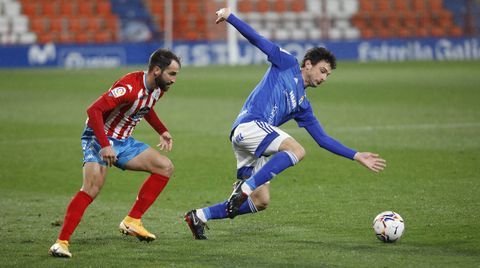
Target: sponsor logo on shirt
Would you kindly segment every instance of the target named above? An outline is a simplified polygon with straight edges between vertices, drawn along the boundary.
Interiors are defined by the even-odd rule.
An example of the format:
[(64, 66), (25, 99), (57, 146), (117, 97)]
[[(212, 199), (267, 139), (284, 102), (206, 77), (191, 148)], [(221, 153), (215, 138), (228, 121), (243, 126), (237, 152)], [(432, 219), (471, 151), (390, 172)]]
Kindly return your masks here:
[(292, 110), (296, 108), (295, 107), (297, 106), (296, 98), (295, 95), (293, 91), (290, 91), (289, 95), (291, 104), (291, 108)]
[(123, 87), (117, 87), (112, 89), (111, 89), (108, 95), (117, 98), (122, 96), (125, 95), (126, 91), (127, 90)]
[(144, 117), (143, 116), (149, 112), (151, 108), (149, 107), (142, 107), (142, 108), (137, 111), (137, 112), (132, 115), (131, 116), (133, 120), (139, 120)]

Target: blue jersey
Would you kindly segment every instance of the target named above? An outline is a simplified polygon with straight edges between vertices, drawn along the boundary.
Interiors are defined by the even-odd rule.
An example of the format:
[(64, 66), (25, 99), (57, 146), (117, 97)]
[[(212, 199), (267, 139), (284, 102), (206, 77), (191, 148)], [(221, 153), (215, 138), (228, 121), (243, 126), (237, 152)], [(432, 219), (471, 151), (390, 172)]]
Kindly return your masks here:
[(311, 107), (306, 95), (304, 83), (299, 65), (295, 57), (286, 51), (257, 34), (247, 25), (233, 15), (227, 19), (232, 25), (245, 31), (247, 35), (253, 35), (254, 39), (261, 46), (259, 47), (268, 57), (268, 59), (272, 64), (262, 79), (249, 96), (245, 102), (237, 118), (232, 127), (232, 130), (240, 124), (254, 120), (258, 120), (266, 122), (274, 126), (279, 126), (292, 119), (295, 119), (300, 127), (312, 124), (316, 121)]
[(231, 14), (227, 20), (234, 27), (250, 42), (266, 54), (271, 65), (265, 75), (246, 100), (237, 118), (232, 127), (233, 131), (239, 124), (248, 122), (255, 120), (266, 122), (274, 126), (279, 126), (292, 119), (296, 120), (299, 127), (304, 127), (320, 146), (334, 153), (348, 158), (353, 159), (356, 151), (345, 146), (325, 133), (325, 132), (315, 116), (305, 93), (305, 87), (300, 67), (295, 57), (275, 44), (260, 35), (246, 23)]

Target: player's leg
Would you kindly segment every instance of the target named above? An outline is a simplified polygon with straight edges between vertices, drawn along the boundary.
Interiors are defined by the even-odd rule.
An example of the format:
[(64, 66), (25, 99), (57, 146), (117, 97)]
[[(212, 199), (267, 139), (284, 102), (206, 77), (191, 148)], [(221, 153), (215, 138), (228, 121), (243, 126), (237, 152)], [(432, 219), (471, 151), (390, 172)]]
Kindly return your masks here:
[[(254, 121), (249, 123), (243, 124), (236, 128), (232, 136), (232, 146), (237, 162), (237, 177), (239, 180), (234, 184), (234, 188), (245, 179), (249, 178), (253, 174), (262, 168), (268, 162), (267, 157), (255, 154), (255, 153), (264, 140), (268, 140), (268, 133), (258, 127)], [(210, 220), (227, 218), (227, 201), (210, 206), (192, 210), (185, 214), (185, 220), (189, 226), (195, 239), (207, 239), (204, 233), (207, 227), (206, 222)], [(266, 209), (269, 202), (269, 184), (264, 184), (256, 189), (240, 206), (236, 215), (251, 214)]]
[[(224, 219), (228, 217), (227, 212), (227, 201), (226, 201), (207, 207), (196, 209), (190, 211), (185, 214), (184, 218), (192, 232), (194, 239), (203, 240), (208, 239), (205, 235), (205, 228), (207, 228), (208, 230), (207, 221), (217, 219)], [(255, 213), (259, 211), (251, 198), (248, 198), (240, 207), (238, 214), (239, 215)], [(261, 190), (265, 187), (263, 186), (256, 189), (260, 192), (264, 192)]]
[[(252, 194), (240, 207), (238, 214), (239, 215), (255, 213), (262, 210), (266, 209), (268, 204), (269, 194), (269, 188), (268, 184), (259, 187)], [(205, 223), (210, 220), (220, 219), (224, 219), (228, 217), (227, 210), (227, 201), (226, 201), (207, 207), (195, 210), (197, 216), (201, 221)]]
[(106, 177), (107, 173), (107, 166), (102, 165), (98, 163), (92, 162), (88, 162), (84, 164), (83, 171), (83, 183), (82, 187), (80, 191), (84, 192), (89, 195), (92, 199), (96, 198), (100, 192), (105, 182)]
[[(167, 157), (162, 155), (157, 151), (149, 147), (148, 147), (137, 155), (130, 159), (123, 165), (120, 163), (124, 169), (136, 171), (143, 171), (151, 173), (144, 182), (139, 191), (135, 202), (132, 208), (126, 217), (120, 224), (120, 231), (123, 233), (134, 236), (141, 240), (150, 241), (156, 239), (155, 235), (147, 231), (143, 226), (140, 219), (143, 215), (154, 202), (166, 186), (172, 173), (174, 168), (172, 162)], [(122, 158), (120, 162), (125, 160)]]
[[(268, 183), (267, 183), (255, 189), (249, 197), (244, 202), (240, 207), (237, 215), (252, 214), (266, 209), (268, 205), (270, 200), (270, 196), (269, 191), (270, 187)], [(197, 216), (205, 223), (210, 220), (219, 219), (223, 219), (228, 217), (227, 211), (227, 207), (228, 201), (223, 202), (211, 206), (196, 210)], [(242, 181), (237, 181), (238, 182), (233, 186), (235, 186)]]
[(268, 206), (270, 202), (270, 184), (266, 183), (255, 189), (250, 196), (249, 199), (251, 199), (255, 208), (257, 212), (265, 210)]
[[(253, 191), (249, 198), (251, 199), (256, 212), (264, 210), (267, 208), (270, 201), (270, 183), (266, 183)], [(243, 172), (242, 180), (246, 180), (259, 171), (268, 161), (268, 157), (262, 156), (256, 160), (254, 164), (251, 172)], [(238, 160), (241, 160), (237, 163), (242, 163), (241, 158), (239, 154), (236, 154), (239, 156)], [(249, 157), (255, 157), (254, 155)]]
[(83, 171), (83, 184), (81, 188), (72, 199), (67, 207), (61, 231), (55, 244), (50, 248), (49, 253), (50, 255), (58, 257), (71, 257), (72, 255), (68, 249), (70, 237), (80, 222), (84, 213), (87, 208), (98, 194), (104, 184), (107, 171), (107, 167), (95, 162), (88, 162), (84, 164)]
[(276, 175), (280, 173), (287, 168), (296, 164), (304, 158), (305, 154), (305, 150), (297, 141), (290, 137), (287, 137), (281, 141), (280, 145), (278, 146), (273, 143), (269, 146), (268, 153), (273, 153), (270, 159), (264, 166), (248, 179), (247, 178), (246, 183), (252, 191), (258, 187), (269, 181)]
[[(206, 207), (192, 210), (186, 213), (184, 218), (192, 232), (194, 239), (203, 240), (208, 238), (205, 235), (205, 228), (208, 228), (207, 221), (217, 219), (224, 219), (228, 217), (227, 212), (227, 201), (226, 201)], [(235, 182), (234, 187), (243, 180), (250, 177), (255, 170), (260, 168), (267, 161), (266, 157), (262, 157), (258, 158), (253, 154), (247, 151), (241, 149), (232, 144), (233, 151), (237, 160), (237, 182)], [(239, 210), (238, 215), (254, 213), (258, 212), (259, 210), (254, 202), (254, 199), (248, 198), (241, 206)], [(260, 204), (260, 199), (265, 202), (266, 198), (260, 198), (265, 196), (264, 187), (259, 187), (256, 191), (260, 194), (255, 196)], [(264, 208), (261, 206), (260, 210)]]
[(129, 214), (129, 216), (139, 219), (153, 203), (166, 186), (173, 172), (174, 167), (171, 161), (167, 157), (162, 155), (157, 151), (151, 148), (144, 151), (125, 165), (125, 169), (130, 170), (150, 172), (150, 174), (144, 182), (139, 191), (136, 203), (135, 204)]
[[(204, 232), (206, 227), (208, 230), (207, 221), (217, 219), (223, 219), (228, 217), (227, 212), (227, 201), (207, 207), (191, 210), (185, 214), (185, 220), (191, 229), (194, 239), (201, 240), (208, 239)], [(249, 214), (255, 213), (263, 210), (267, 208), (270, 198), (269, 189), (270, 187), (268, 182), (254, 190), (249, 198), (241, 205), (239, 210), (238, 215)], [(240, 182), (239, 180), (235, 185)]]
[[(305, 150), (300, 144), (286, 133), (277, 128), (264, 123), (257, 123), (260, 129), (266, 132), (267, 134), (260, 144), (255, 149), (255, 154), (272, 155), (269, 160), (264, 166), (248, 179), (238, 184), (232, 193), (228, 201), (227, 207), (227, 212), (230, 218), (234, 218), (238, 213), (240, 207), (244, 202), (251, 195), (254, 190), (268, 182), (276, 175), (299, 162), (305, 155)], [(267, 138), (273, 136), (270, 140)]]

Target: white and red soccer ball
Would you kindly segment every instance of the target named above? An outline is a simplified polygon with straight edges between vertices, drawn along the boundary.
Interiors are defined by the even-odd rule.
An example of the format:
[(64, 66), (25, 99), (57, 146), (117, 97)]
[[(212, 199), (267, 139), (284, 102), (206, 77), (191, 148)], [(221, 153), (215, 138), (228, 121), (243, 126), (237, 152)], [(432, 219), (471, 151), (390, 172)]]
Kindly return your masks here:
[(391, 243), (396, 241), (400, 239), (405, 229), (404, 220), (399, 214), (392, 211), (384, 211), (376, 216), (373, 222), (373, 228), (376, 235), (378, 239), (382, 241), (387, 243)]

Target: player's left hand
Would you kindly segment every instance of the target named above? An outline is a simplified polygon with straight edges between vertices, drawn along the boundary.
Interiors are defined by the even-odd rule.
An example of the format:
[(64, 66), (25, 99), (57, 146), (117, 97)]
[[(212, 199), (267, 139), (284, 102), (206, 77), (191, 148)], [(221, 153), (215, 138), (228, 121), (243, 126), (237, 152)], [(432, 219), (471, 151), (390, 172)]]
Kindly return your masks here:
[(366, 152), (357, 152), (354, 157), (355, 160), (367, 168), (375, 172), (379, 172), (383, 170), (386, 166), (386, 160), (379, 157), (379, 155), (374, 153)]
[(215, 22), (217, 24), (223, 21), (226, 21), (228, 17), (229, 17), (231, 13), (231, 9), (229, 8), (223, 8), (217, 11), (216, 12), (217, 18)]
[(166, 131), (160, 135), (160, 143), (156, 145), (161, 149), (159, 150), (162, 150), (168, 152), (172, 150), (173, 142), (173, 140), (169, 132), (167, 131)]

